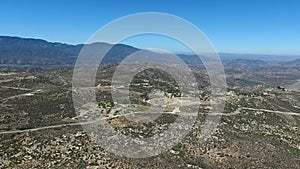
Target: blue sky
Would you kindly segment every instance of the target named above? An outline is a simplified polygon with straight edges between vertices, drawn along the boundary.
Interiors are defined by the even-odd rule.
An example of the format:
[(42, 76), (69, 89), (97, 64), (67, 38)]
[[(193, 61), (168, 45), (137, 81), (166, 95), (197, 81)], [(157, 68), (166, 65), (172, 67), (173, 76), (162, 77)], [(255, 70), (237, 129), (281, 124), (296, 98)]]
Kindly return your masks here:
[[(149, 1), (133, 0), (107, 0), (99, 1), (53, 0), (1, 0), (0, 21), (0, 35), (7, 35), (40, 38), (50, 41), (55, 41), (74, 44), (83, 43), (97, 30), (102, 26), (113, 20), (126, 15), (141, 12), (161, 12), (173, 14), (183, 18), (191, 22), (204, 32), (219, 52), (244, 53), (281, 54), (291, 54), (300, 55), (300, 1), (296, 0), (223, 0), (207, 0), (203, 1), (199, 0), (153, 0)], [(159, 41), (157, 37), (145, 37), (142, 41), (147, 41), (147, 43), (139, 43), (142, 39), (133, 40), (129, 40), (128, 43), (135, 46), (143, 48), (148, 47), (168, 47), (180, 53), (180, 48), (177, 48), (175, 44), (166, 40)]]

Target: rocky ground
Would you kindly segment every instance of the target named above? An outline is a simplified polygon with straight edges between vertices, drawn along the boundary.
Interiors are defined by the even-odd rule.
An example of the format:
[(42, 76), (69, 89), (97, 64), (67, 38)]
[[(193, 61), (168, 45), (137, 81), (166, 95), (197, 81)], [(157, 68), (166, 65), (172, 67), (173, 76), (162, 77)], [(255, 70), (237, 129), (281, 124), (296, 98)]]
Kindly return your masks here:
[[(72, 68), (64, 67), (37, 68), (19, 67), (2, 67), (0, 77), (0, 89), (1, 93), (0, 100), (0, 168), (123, 168), (133, 169), (138, 168), (185, 168), (189, 169), (204, 168), (300, 168), (300, 133), (299, 129), (300, 123), (300, 93), (295, 91), (272, 85), (268, 85), (257, 82), (250, 85), (238, 85), (239, 80), (234, 81), (233, 76), (228, 77), (231, 84), (228, 89), (226, 104), (224, 113), (215, 131), (205, 142), (201, 142), (200, 133), (204, 122), (207, 117), (216, 117), (220, 114), (207, 115), (213, 105), (208, 104), (206, 90), (202, 94), (198, 117), (191, 132), (182, 140), (170, 150), (159, 155), (147, 158), (132, 158), (122, 157), (111, 153), (92, 141), (91, 136), (86, 133), (79, 120), (81, 116), (75, 113), (72, 101), (71, 79), (72, 75)], [(164, 114), (153, 123), (142, 124), (132, 123), (119, 114), (122, 109), (117, 103), (112, 105), (111, 98), (108, 93), (110, 67), (105, 67), (107, 74), (101, 74), (101, 79), (96, 86), (100, 92), (97, 96), (98, 100), (108, 99), (99, 104), (106, 119), (119, 133), (136, 137), (147, 137), (167, 129), (169, 124), (179, 115), (174, 112), (176, 106), (169, 106)], [(149, 106), (143, 99), (152, 99), (147, 97), (150, 91), (149, 84), (156, 84), (161, 82), (149, 82), (146, 77), (143, 81), (145, 88), (132, 84), (132, 100), (140, 112)], [(171, 83), (165, 88), (160, 89), (164, 91), (176, 93), (176, 84)], [(202, 76), (199, 72), (196, 76)], [(136, 82), (141, 83), (137, 78)], [(202, 83), (199, 87), (206, 84)]]

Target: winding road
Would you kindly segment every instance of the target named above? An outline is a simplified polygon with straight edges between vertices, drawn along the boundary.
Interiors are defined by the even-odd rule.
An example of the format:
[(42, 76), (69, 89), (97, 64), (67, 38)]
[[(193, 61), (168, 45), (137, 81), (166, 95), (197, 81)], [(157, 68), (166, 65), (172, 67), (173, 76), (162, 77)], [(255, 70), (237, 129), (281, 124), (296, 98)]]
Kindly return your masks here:
[[(139, 112), (134, 112), (132, 113), (131, 113), (116, 115), (108, 117), (106, 117), (90, 121), (86, 122), (81, 122), (73, 123), (63, 124), (48, 126), (41, 127), (29, 129), (20, 130), (6, 131), (1, 131), (0, 134), (11, 134), (16, 133), (31, 132), (48, 129), (58, 128), (70, 126), (78, 126), (91, 124), (118, 117), (137, 114), (141, 113)], [(226, 114), (222, 113), (212, 113), (207, 115), (214, 116), (214, 115), (218, 116), (222, 115), (223, 116), (229, 116), (236, 115), (241, 113), (240, 110), (260, 111), (263, 112), (274, 113), (287, 115), (300, 116), (300, 113), (291, 112), (287, 112), (277, 111), (265, 109), (260, 109), (254, 108), (242, 107), (231, 113)], [(185, 114), (188, 116), (198, 116), (195, 114)], [(170, 112), (163, 112), (166, 113), (170, 114), (174, 114), (176, 113)]]

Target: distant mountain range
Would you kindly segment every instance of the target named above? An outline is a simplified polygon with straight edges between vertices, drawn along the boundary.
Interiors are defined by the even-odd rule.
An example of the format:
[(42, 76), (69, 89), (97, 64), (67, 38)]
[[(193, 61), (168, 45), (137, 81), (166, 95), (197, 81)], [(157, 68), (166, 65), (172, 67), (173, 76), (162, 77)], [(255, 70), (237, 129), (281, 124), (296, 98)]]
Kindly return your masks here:
[[(54, 43), (39, 39), (25, 38), (14, 37), (4, 36), (0, 36), (0, 64), (6, 64), (29, 65), (53, 65), (70, 64), (74, 64), (80, 52), (84, 45), (82, 44), (76, 45), (72, 45), (60, 43)], [(105, 43), (98, 42), (88, 45), (97, 48), (101, 48), (105, 46), (111, 47), (111, 50), (107, 54), (103, 62), (109, 64), (113, 64), (118, 62), (124, 57), (130, 54), (139, 50), (139, 49), (127, 45), (119, 44), (113, 45)]]
[[(0, 36), (0, 64), (27, 65), (71, 65), (75, 64), (77, 58), (84, 44), (72, 45), (61, 43), (54, 43), (39, 39), (25, 38), (5, 36)], [(122, 44), (116, 44), (116, 45), (105, 43), (99, 42), (87, 45), (96, 48), (111, 47), (111, 50), (107, 54), (104, 59), (102, 63), (105, 64), (115, 64), (119, 63), (127, 56), (134, 52), (135, 52), (141, 49), (130, 46)], [(226, 60), (230, 62), (230, 60), (236, 60), (240, 64), (248, 64), (248, 60), (264, 60), (249, 63), (249, 64), (254, 65), (258, 64), (262, 65), (264, 61), (286, 60), (299, 59), (300, 57), (295, 56), (291, 57), (291, 56), (288, 57), (272, 55), (244, 55), (238, 54), (220, 53), (221, 59)], [(178, 56), (188, 64), (195, 66), (202, 63), (199, 58), (193, 55), (189, 55), (179, 54)], [(300, 59), (295, 62), (290, 62), (294, 65), (300, 65)]]

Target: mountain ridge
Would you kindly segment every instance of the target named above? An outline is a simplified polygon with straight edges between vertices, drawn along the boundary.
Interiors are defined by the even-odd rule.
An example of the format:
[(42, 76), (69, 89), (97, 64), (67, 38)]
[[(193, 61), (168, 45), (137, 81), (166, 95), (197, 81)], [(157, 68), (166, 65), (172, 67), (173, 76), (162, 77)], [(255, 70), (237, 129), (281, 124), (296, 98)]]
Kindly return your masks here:
[[(50, 42), (42, 39), (30, 38), (25, 38), (13, 36), (0, 36), (0, 64), (25, 65), (74, 65), (79, 54), (82, 49), (85, 45), (84, 44), (71, 44), (56, 42)], [(282, 59), (281, 61), (287, 64), (292, 63), (294, 59), (299, 63), (300, 56), (289, 57), (293, 59), (288, 61), (284, 56), (278, 55), (269, 55), (247, 54), (219, 53), (220, 57), (223, 62), (236, 62), (242, 64), (253, 64), (254, 60), (260, 65), (265, 64), (262, 62), (278, 61), (278, 57)], [(94, 42), (96, 43), (86, 44), (89, 47), (102, 48), (105, 46), (111, 48), (111, 49), (107, 54), (103, 61), (104, 64), (117, 64), (121, 62), (125, 57), (132, 53), (143, 49), (139, 49), (129, 45), (123, 44), (111, 44), (103, 42)], [(202, 63), (200, 59), (195, 55), (181, 54), (176, 55), (185, 61), (188, 65), (197, 66)]]
[[(39, 39), (29, 38), (25, 38), (6, 36), (0, 36), (0, 64), (5, 64), (28, 65), (50, 65), (73, 64), (76, 62), (76, 59), (84, 45), (85, 44), (80, 44), (74, 45), (56, 42), (49, 42), (45, 40)], [(115, 45), (103, 42), (96, 42), (91, 44), (86, 45), (91, 46), (98, 47), (110, 45), (111, 49), (108, 54), (108, 62), (114, 63), (113, 59), (115, 59), (116, 53), (123, 56), (139, 50), (131, 46), (123, 44), (115, 44)]]

